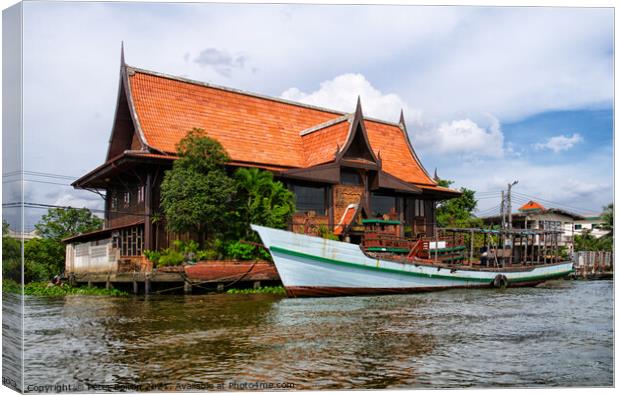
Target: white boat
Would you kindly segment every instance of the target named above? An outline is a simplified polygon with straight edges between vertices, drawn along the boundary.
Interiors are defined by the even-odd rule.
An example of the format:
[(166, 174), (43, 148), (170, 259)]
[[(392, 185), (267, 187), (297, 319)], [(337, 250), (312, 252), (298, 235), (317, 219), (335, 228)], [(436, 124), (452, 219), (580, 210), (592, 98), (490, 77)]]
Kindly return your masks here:
[(572, 262), (567, 262), (543, 265), (500, 268), (477, 268), (469, 266), (456, 266), (452, 267), (415, 261), (410, 263), (379, 259), (368, 256), (359, 245), (295, 233), (256, 225), (252, 225), (252, 229), (257, 232), (272, 256), (279, 275), (289, 297), (406, 293), (457, 288), (480, 288), (497, 286), (530, 286), (555, 278), (566, 276), (573, 271)]

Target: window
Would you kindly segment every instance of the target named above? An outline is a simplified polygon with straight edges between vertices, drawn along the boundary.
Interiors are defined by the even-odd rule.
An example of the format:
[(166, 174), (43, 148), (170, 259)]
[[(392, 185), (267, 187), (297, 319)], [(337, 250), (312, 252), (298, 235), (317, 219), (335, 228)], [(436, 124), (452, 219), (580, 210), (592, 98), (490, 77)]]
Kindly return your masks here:
[(316, 187), (297, 185), (293, 185), (293, 189), (296, 199), (296, 208), (298, 212), (302, 212), (315, 211), (317, 215), (325, 215), (326, 208), (325, 189), (324, 187)]
[(118, 199), (115, 191), (113, 191), (111, 192), (110, 201), (110, 209), (112, 210), (116, 210), (118, 207)]
[(138, 203), (140, 203), (144, 202), (144, 186), (142, 185), (138, 187), (137, 198)]
[(418, 217), (424, 217), (424, 201), (419, 199), (416, 199), (415, 202), (415, 216)]
[(582, 225), (580, 224), (575, 224), (574, 227), (575, 230), (580, 230), (582, 229)]
[(129, 207), (131, 199), (131, 195), (129, 191), (125, 192), (124, 191), (123, 198), (123, 204), (125, 208), (128, 207)]
[(357, 171), (349, 169), (343, 169), (341, 172), (341, 183), (345, 185), (360, 185), (362, 184), (362, 180), (361, 175)]
[(371, 210), (373, 216), (380, 216), (386, 214), (388, 214), (393, 211), (396, 212), (396, 197), (394, 196), (383, 195), (372, 193), (371, 196)]

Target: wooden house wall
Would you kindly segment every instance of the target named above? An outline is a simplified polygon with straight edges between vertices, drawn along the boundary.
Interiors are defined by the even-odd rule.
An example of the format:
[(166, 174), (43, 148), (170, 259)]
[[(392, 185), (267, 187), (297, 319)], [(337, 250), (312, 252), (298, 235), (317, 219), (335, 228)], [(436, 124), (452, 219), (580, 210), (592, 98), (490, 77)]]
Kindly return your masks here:
[(333, 191), (333, 207), (334, 223), (338, 225), (348, 205), (353, 204), (359, 204), (364, 195), (365, 189), (364, 185), (334, 185), (332, 189)]
[[(127, 225), (138, 221), (144, 218), (145, 206), (144, 196), (146, 192), (143, 185), (136, 183), (121, 187), (112, 187), (107, 190), (106, 199), (106, 228)], [(125, 203), (125, 193), (129, 193), (129, 202)], [(138, 192), (141, 187), (143, 192)], [(139, 197), (140, 193), (142, 197), (140, 201)]]
[[(141, 179), (146, 180), (146, 173), (150, 172), (153, 185), (148, 194), (145, 185), (140, 183), (137, 176), (131, 181), (117, 182), (108, 189), (106, 205), (107, 209), (106, 220), (106, 227), (115, 227), (131, 224), (142, 219), (151, 223), (145, 224), (144, 241), (147, 248), (160, 250), (169, 247), (174, 240), (197, 240), (197, 235), (188, 233), (177, 233), (169, 231), (160, 208), (161, 200), (161, 184), (163, 177), (163, 169), (149, 168), (135, 169)], [(290, 224), (290, 229), (297, 232), (312, 233), (317, 233), (319, 228), (324, 227), (331, 230), (340, 220), (349, 204), (359, 203), (363, 199), (372, 196), (364, 182), (360, 185), (350, 185), (340, 184), (334, 185), (324, 184), (325, 190), (325, 211), (309, 213), (299, 212), (294, 215)], [(407, 235), (415, 237), (423, 235), (430, 236), (434, 235), (435, 207), (435, 201), (426, 199), (418, 195), (405, 195), (386, 191), (381, 194), (395, 197), (395, 219), (399, 220), (404, 224), (403, 231), (407, 230)], [(321, 184), (287, 180), (287, 186), (294, 191), (294, 184), (319, 186)], [(424, 215), (417, 215), (413, 205), (417, 198), (423, 206)], [(146, 218), (145, 211), (145, 201), (150, 195), (151, 203), (150, 217)], [(129, 203), (125, 205), (124, 198), (125, 192), (129, 192)], [(140, 186), (144, 188), (142, 199), (138, 198)], [(112, 199), (116, 199), (116, 209), (112, 204)], [(366, 203), (371, 203), (369, 198)]]

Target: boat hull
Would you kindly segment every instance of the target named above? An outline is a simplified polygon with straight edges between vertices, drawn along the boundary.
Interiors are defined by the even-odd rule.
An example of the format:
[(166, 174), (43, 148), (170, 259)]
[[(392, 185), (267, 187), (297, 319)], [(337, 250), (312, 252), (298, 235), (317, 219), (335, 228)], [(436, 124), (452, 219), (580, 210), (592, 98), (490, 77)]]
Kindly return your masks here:
[(481, 288), (492, 287), (496, 276), (500, 275), (504, 276), (508, 286), (520, 286), (535, 285), (553, 278), (562, 277), (572, 272), (572, 263), (568, 262), (554, 265), (539, 266), (523, 271), (512, 271), (498, 270), (488, 271), (447, 268), (421, 263), (403, 263), (372, 258), (366, 255), (358, 245), (309, 236), (260, 226), (252, 225), (253, 229), (258, 232), (264, 244), (270, 251), (282, 282), (290, 297), (318, 296), (332, 296), (409, 293), (435, 291), (456, 288)]

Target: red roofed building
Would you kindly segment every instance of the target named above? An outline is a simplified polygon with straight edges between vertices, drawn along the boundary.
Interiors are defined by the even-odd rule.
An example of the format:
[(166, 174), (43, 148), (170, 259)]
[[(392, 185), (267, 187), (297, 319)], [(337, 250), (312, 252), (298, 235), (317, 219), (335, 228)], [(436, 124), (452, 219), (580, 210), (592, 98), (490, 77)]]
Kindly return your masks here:
[(66, 241), (73, 244), (109, 237), (122, 256), (138, 256), (146, 249), (165, 248), (177, 235), (168, 234), (159, 209), (159, 189), (165, 170), (170, 169), (176, 154), (176, 144), (193, 128), (203, 128), (207, 135), (220, 142), (231, 159), (228, 167), (255, 167), (268, 170), (296, 194), (298, 212), (294, 219), (293, 230), (300, 231), (294, 224), (304, 224), (309, 220), (335, 228), (340, 220), (353, 215), (344, 215), (350, 204), (359, 205), (367, 216), (391, 215), (405, 224), (405, 228), (414, 235), (434, 233), (436, 201), (459, 196), (459, 192), (438, 186), (425, 170), (411, 145), (402, 114), (398, 123), (364, 117), (359, 99), (355, 113), (346, 113), (199, 82), (128, 66), (121, 55), (120, 83), (116, 111), (105, 163), (86, 174), (72, 184), (76, 188), (93, 190), (105, 196), (105, 227), (103, 231), (74, 237)]
[(519, 211), (524, 212), (539, 211), (543, 211), (546, 209), (542, 205), (537, 202), (531, 200), (525, 204), (518, 209)]

